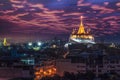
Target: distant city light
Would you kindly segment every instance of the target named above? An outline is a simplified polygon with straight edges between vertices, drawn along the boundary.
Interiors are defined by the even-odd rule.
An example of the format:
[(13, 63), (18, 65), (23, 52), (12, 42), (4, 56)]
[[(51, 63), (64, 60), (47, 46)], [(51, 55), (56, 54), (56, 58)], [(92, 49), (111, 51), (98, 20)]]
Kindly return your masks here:
[(41, 46), (42, 43), (40, 42), (36, 43), (39, 45), (37, 46)]
[(32, 46), (32, 42), (29, 42), (28, 45), (31, 46)]

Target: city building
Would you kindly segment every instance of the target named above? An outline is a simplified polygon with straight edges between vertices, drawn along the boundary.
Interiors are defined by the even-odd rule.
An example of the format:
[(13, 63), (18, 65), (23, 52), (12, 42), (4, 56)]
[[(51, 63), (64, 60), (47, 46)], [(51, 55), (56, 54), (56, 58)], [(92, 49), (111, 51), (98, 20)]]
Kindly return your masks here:
[(47, 60), (49, 61), (44, 61), (40, 63), (42, 64), (36, 64), (34, 67), (34, 72), (35, 76), (34, 80), (39, 80), (44, 77), (53, 77), (56, 73), (55, 61), (53, 60)]
[(62, 59), (60, 59), (56, 60), (56, 64), (57, 74), (61, 76), (65, 75), (64, 74), (64, 72), (68, 72), (77, 74), (79, 72), (84, 74), (85, 73), (89, 71), (93, 72), (96, 76), (97, 77), (101, 75), (102, 74), (108, 73), (108, 74), (113, 72), (119, 74), (120, 74), (120, 57), (119, 53), (118, 55), (112, 55), (108, 53), (103, 52), (105, 51), (97, 50), (93, 50), (89, 52), (85, 51), (81, 52), (73, 52), (68, 54), (66, 58)]

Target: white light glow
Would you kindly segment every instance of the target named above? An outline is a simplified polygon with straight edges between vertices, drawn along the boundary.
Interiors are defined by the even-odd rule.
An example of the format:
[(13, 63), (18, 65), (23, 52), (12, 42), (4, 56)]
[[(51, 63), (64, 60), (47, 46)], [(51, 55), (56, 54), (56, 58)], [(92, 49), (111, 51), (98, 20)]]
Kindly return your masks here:
[(38, 46), (42, 46), (40, 45), (43, 43), (39, 42), (37, 44)]
[(32, 42), (29, 42), (28, 45), (31, 46), (32, 46)]
[(81, 43), (90, 43), (95, 44), (95, 42), (91, 40), (83, 39), (74, 39), (76, 38), (72, 39), (74, 42)]

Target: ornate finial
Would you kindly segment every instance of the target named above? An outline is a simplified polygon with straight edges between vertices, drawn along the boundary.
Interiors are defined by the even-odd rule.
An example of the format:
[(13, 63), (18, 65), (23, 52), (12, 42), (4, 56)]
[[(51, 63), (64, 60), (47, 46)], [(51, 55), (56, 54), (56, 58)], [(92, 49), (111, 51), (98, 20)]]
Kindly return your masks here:
[(83, 16), (79, 17), (81, 18), (81, 21), (80, 26), (78, 32), (78, 34), (86, 33), (84, 29), (83, 20), (82, 22)]
[(83, 20), (82, 22), (83, 16), (79, 17), (81, 18), (81, 25), (83, 25)]
[(83, 17), (84, 16), (79, 17), (81, 18), (81, 22), (82, 21)]

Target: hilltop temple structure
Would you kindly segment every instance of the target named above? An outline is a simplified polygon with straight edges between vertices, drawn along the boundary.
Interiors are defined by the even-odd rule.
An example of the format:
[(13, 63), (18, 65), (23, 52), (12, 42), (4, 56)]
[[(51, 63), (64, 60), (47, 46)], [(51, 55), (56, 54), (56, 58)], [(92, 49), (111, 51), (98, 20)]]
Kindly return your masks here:
[(93, 35), (89, 32), (91, 31), (89, 30), (86, 31), (84, 27), (82, 19), (84, 18), (81, 16), (81, 20), (80, 25), (78, 30), (74, 29), (73, 30), (71, 35), (70, 36), (69, 43), (77, 44), (76, 43), (78, 44), (79, 43), (84, 43), (95, 44)]
[(3, 42), (3, 46), (9, 46), (11, 44), (8, 43), (6, 38), (4, 38)]

